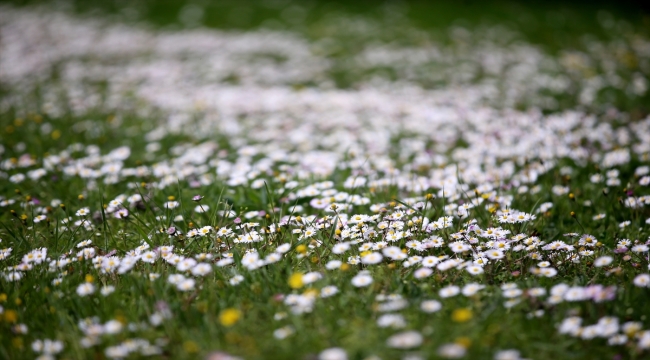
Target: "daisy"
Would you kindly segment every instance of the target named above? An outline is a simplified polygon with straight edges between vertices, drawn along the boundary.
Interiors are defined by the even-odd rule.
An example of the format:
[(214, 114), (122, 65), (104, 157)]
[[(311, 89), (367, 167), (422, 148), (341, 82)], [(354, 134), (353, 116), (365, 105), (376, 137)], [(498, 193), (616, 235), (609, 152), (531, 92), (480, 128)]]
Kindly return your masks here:
[(471, 248), (468, 244), (464, 244), (466, 243), (459, 241), (457, 241), (450, 244), (449, 245), (449, 246), (454, 253), (461, 253), (470, 250)]
[(241, 275), (236, 275), (229, 279), (230, 286), (231, 285), (237, 285), (240, 283), (244, 280), (244, 277)]
[(466, 352), (466, 348), (461, 345), (457, 344), (445, 344), (438, 348), (437, 353), (440, 357), (447, 358), (460, 358), (465, 356)]
[(422, 266), (425, 267), (433, 267), (440, 263), (440, 259), (438, 257), (432, 256), (426, 256), (428, 257), (424, 257), (421, 261)]
[(416, 279), (420, 279), (425, 278), (429, 276), (433, 273), (433, 270), (431, 268), (425, 267), (421, 267), (414, 272), (414, 276)]
[(158, 257), (157, 253), (153, 251), (148, 251), (141, 255), (140, 260), (146, 263), (153, 263)]
[(598, 215), (593, 216), (593, 220), (595, 221), (604, 219), (606, 216), (606, 214), (602, 213), (600, 214), (596, 214)]
[(329, 270), (339, 269), (341, 267), (342, 263), (342, 261), (338, 260), (330, 260), (325, 266), (326, 269)]
[(450, 285), (439, 290), (439, 296), (443, 298), (446, 298), (455, 296), (459, 294), (460, 293), (460, 289), (458, 286)]
[(421, 345), (423, 341), (423, 337), (419, 332), (413, 331), (407, 331), (393, 335), (387, 339), (387, 345), (392, 348), (403, 349), (415, 348)]
[(635, 286), (640, 287), (649, 287), (650, 285), (650, 275), (648, 274), (639, 274), (634, 278), (633, 282)]
[(370, 285), (373, 281), (372, 277), (369, 274), (365, 273), (359, 273), (359, 274), (352, 278), (351, 282), (353, 286), (358, 287), (365, 287)]
[(464, 286), (462, 290), (462, 294), (467, 297), (472, 296), (479, 292), (481, 290), (485, 288), (485, 287), (486, 286), (475, 283), (469, 283)]
[(302, 282), (305, 284), (309, 284), (314, 282), (322, 278), (324, 276), (318, 272), (308, 272), (302, 276)]
[(286, 243), (277, 247), (276, 250), (277, 253), (283, 254), (289, 251), (291, 247), (291, 245), (292, 244)]
[(472, 275), (479, 275), (483, 273), (484, 271), (482, 266), (475, 265), (471, 265), (471, 266), (466, 267), (466, 271), (470, 273)]
[(107, 296), (111, 294), (115, 291), (115, 287), (111, 285), (106, 285), (108, 286), (103, 286), (100, 291), (100, 292), (103, 296)]
[(293, 327), (289, 326), (287, 326), (277, 329), (273, 332), (273, 336), (277, 339), (281, 340), (295, 333), (295, 331)]
[(221, 258), (218, 262), (217, 260), (216, 266), (221, 267), (223, 267), (234, 263), (234, 259), (232, 258), (227, 257), (222, 259)]
[(433, 313), (438, 311), (442, 308), (442, 304), (439, 301), (435, 300), (426, 300), (421, 303), (420, 308), (423, 312), (429, 313)]
[(504, 257), (504, 253), (500, 250), (491, 250), (487, 252), (486, 251), (486, 256), (491, 259), (493, 260), (497, 260), (502, 258)]
[(90, 212), (89, 208), (85, 207), (86, 208), (82, 208), (78, 210), (77, 209), (76, 216), (82, 217), (87, 216)]
[(76, 290), (77, 294), (81, 297), (84, 297), (93, 293), (94, 293), (95, 289), (94, 285), (91, 283), (82, 283), (82, 284), (78, 286)]
[(194, 289), (195, 284), (195, 280), (190, 278), (186, 278), (178, 283), (179, 284), (176, 284), (178, 290), (183, 291), (189, 291)]
[(382, 328), (387, 327), (398, 328), (402, 328), (406, 326), (406, 322), (403, 316), (399, 314), (384, 314), (377, 319), (377, 323), (378, 327)]
[(344, 349), (340, 348), (330, 348), (322, 351), (318, 356), (318, 360), (347, 360), (348, 358), (347, 354)]
[(191, 273), (195, 276), (204, 276), (212, 272), (212, 268), (209, 264), (205, 263), (199, 263), (191, 269)]
[(264, 260), (266, 264), (270, 264), (275, 263), (282, 259), (282, 255), (278, 253), (272, 253), (268, 255), (267, 255)]
[(329, 286), (325, 286), (325, 287), (321, 289), (321, 296), (322, 298), (326, 298), (334, 295), (338, 293), (339, 289), (335, 286), (331, 285)]
[(341, 254), (349, 250), (350, 246), (349, 243), (338, 243), (333, 246), (332, 251), (335, 254)]
[(381, 262), (383, 258), (382, 255), (376, 252), (372, 252), (368, 254), (361, 257), (361, 262), (365, 264), (377, 264)]

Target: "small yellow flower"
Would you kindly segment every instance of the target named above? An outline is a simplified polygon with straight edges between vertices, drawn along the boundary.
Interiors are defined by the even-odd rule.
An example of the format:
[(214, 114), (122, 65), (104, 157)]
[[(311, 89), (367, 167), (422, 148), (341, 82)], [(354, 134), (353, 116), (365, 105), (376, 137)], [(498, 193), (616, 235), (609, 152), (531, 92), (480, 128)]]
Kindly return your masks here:
[(196, 353), (199, 351), (198, 345), (193, 341), (189, 340), (183, 343), (183, 348), (185, 351), (186, 352), (191, 354)]
[(94, 277), (90, 274), (86, 274), (85, 277), (85, 282), (90, 283), (92, 283), (94, 281)]
[(220, 313), (219, 318), (220, 323), (224, 326), (229, 327), (233, 325), (239, 320), (241, 316), (241, 312), (238, 310), (233, 308), (229, 308), (224, 310)]
[(11, 310), (6, 310), (4, 314), (4, 320), (9, 323), (16, 323), (18, 318), (18, 316), (15, 310), (13, 310), (9, 309)]
[(469, 309), (465, 308), (461, 308), (459, 309), (455, 309), (452, 314), (452, 320), (455, 322), (466, 322), (470, 320), (473, 316), (472, 311)]
[(307, 250), (307, 247), (303, 244), (296, 246), (296, 250), (298, 253), (305, 254)]
[(293, 289), (298, 289), (304, 286), (303, 278), (303, 274), (301, 273), (295, 273), (290, 276), (290, 277), (288, 281), (289, 286)]
[(467, 337), (458, 337), (454, 342), (459, 345), (465, 348), (469, 348), (469, 347), (471, 344), (471, 340)]

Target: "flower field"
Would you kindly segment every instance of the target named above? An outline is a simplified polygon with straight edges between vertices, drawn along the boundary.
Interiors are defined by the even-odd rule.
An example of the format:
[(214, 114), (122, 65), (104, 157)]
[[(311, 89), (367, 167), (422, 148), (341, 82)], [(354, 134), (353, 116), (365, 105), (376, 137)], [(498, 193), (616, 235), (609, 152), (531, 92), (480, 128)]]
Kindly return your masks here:
[[(520, 23), (452, 22), (431, 30), (418, 25), (405, 5), (386, 5), (367, 15), (338, 10), (330, 14), (313, 3), (262, 2), (246, 7), (211, 8), (206, 2), (182, 3), (169, 22), (153, 4), (79, 12), (72, 1), (42, 5), (0, 4), (0, 359), (277, 359), (362, 360), (458, 358), (475, 359), (641, 359), (650, 357), (650, 90), (650, 39), (646, 25), (603, 11), (595, 12), (593, 28), (558, 13), (521, 19)], [(222, 11), (237, 27), (204, 26)], [(558, 22), (555, 39), (541, 41), (534, 36)]]

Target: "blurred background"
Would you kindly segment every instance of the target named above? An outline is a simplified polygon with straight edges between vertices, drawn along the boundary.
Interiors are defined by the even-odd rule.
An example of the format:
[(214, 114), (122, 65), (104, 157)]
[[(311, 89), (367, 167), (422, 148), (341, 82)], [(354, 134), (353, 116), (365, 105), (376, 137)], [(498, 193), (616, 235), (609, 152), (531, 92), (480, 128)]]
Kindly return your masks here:
[[(543, 97), (533, 101), (533, 95), (502, 104), (522, 109), (534, 106), (551, 111), (589, 107), (604, 111), (611, 106), (633, 113), (633, 118), (641, 118), (648, 113), (647, 79), (650, 74), (650, 51), (645, 44), (650, 32), (650, 2), (618, 1), (574, 1), (544, 0), (512, 1), (444, 0), (354, 1), (332, 0), (137, 0), (0, 0), (0, 4), (13, 9), (41, 9), (38, 18), (46, 28), (51, 22), (47, 17), (55, 13), (73, 14), (79, 20), (89, 21), (96, 30), (115, 23), (116, 40), (130, 43), (131, 58), (126, 57), (121, 66), (147, 59), (148, 48), (138, 53), (136, 47), (149, 46), (150, 42), (133, 40), (137, 29), (165, 35), (190, 30), (219, 29), (230, 35), (269, 31), (291, 43), (280, 48), (305, 47), (293, 56), (276, 49), (260, 50), (265, 40), (241, 37), (242, 44), (226, 51), (248, 53), (246, 62), (232, 61), (233, 75), (214, 75), (215, 83), (236, 85), (265, 79), (273, 72), (273, 79), (265, 84), (282, 84), (297, 88), (345, 89), (397, 82), (416, 84), (424, 89), (433, 89), (453, 85), (502, 83), (501, 91), (526, 82), (524, 75), (510, 78), (514, 64), (522, 65), (530, 77), (543, 70), (566, 85), (549, 85), (547, 79), (538, 78), (535, 93)], [(125, 54), (105, 54), (103, 49), (88, 50), (95, 41), (86, 38), (85, 49), (70, 48), (64, 51), (58, 46), (78, 40), (72, 32), (53, 43), (42, 35), (49, 32), (66, 33), (69, 25), (27, 33), (23, 30), (35, 21), (27, 21), (5, 28), (5, 42), (41, 41), (41, 45), (21, 46), (12, 58), (12, 66), (21, 68), (24, 57), (34, 58), (33, 50), (41, 54), (39, 69), (64, 63), (73, 58), (80, 64), (93, 57), (106, 64)], [(224, 55), (224, 47), (210, 53), (197, 37), (184, 43), (193, 46), (190, 54), (172, 58), (175, 64), (183, 68), (182, 59), (198, 59), (201, 52), (208, 57)], [(161, 58), (167, 55), (161, 54), (146, 77), (163, 72), (174, 73)], [(290, 70), (303, 71), (303, 75), (279, 79)], [(178, 77), (195, 81), (188, 89), (196, 89), (200, 79), (193, 79), (191, 74)], [(0, 78), (0, 96), (16, 86), (6, 86)], [(58, 54), (56, 62), (50, 51), (41, 50), (47, 44)], [(213, 59), (201, 66), (224, 67)], [(72, 74), (92, 71), (75, 69), (66, 72)], [(182, 53), (183, 41), (173, 44)], [(13, 15), (7, 15), (5, 23), (14, 22)], [(55, 68), (49, 80), (58, 80)], [(32, 70), (21, 70), (20, 74), (32, 74)], [(245, 72), (256, 72), (255, 76), (246, 76)], [(138, 84), (137, 76), (128, 80)]]
[(1, 0), (0, 2), (17, 6), (40, 5), (53, 5), (60, 9), (84, 15), (110, 15), (120, 21), (133, 22), (146, 22), (154, 26), (169, 29), (200, 27), (227, 29), (248, 29), (261, 27), (299, 31), (314, 37), (319, 37), (323, 22), (332, 17), (343, 16), (364, 16), (389, 22), (398, 18), (406, 20), (411, 24), (425, 30), (441, 29), (456, 25), (467, 27), (498, 24), (513, 28), (525, 34), (528, 41), (546, 46), (550, 50), (571, 46), (585, 33), (600, 37), (607, 37), (609, 27), (627, 27), (650, 33), (650, 2), (626, 0), (613, 1), (561, 0), (492, 1), (486, 0), (409, 0), (387, 1), (361, 0), (348, 1), (342, 0), (120, 0), (62, 0), (56, 1), (34, 0)]

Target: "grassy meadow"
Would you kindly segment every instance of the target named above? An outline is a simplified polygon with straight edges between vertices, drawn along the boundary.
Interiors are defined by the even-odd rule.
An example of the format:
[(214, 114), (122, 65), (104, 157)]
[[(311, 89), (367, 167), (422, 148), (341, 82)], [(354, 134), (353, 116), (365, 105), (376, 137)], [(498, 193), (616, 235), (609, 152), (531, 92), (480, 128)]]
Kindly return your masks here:
[(176, 1), (0, 1), (0, 359), (278, 359), (361, 360), (462, 358), (471, 359), (643, 359), (650, 356), (650, 194), (650, 17), (626, 5), (540, 2), (402, 2)]

